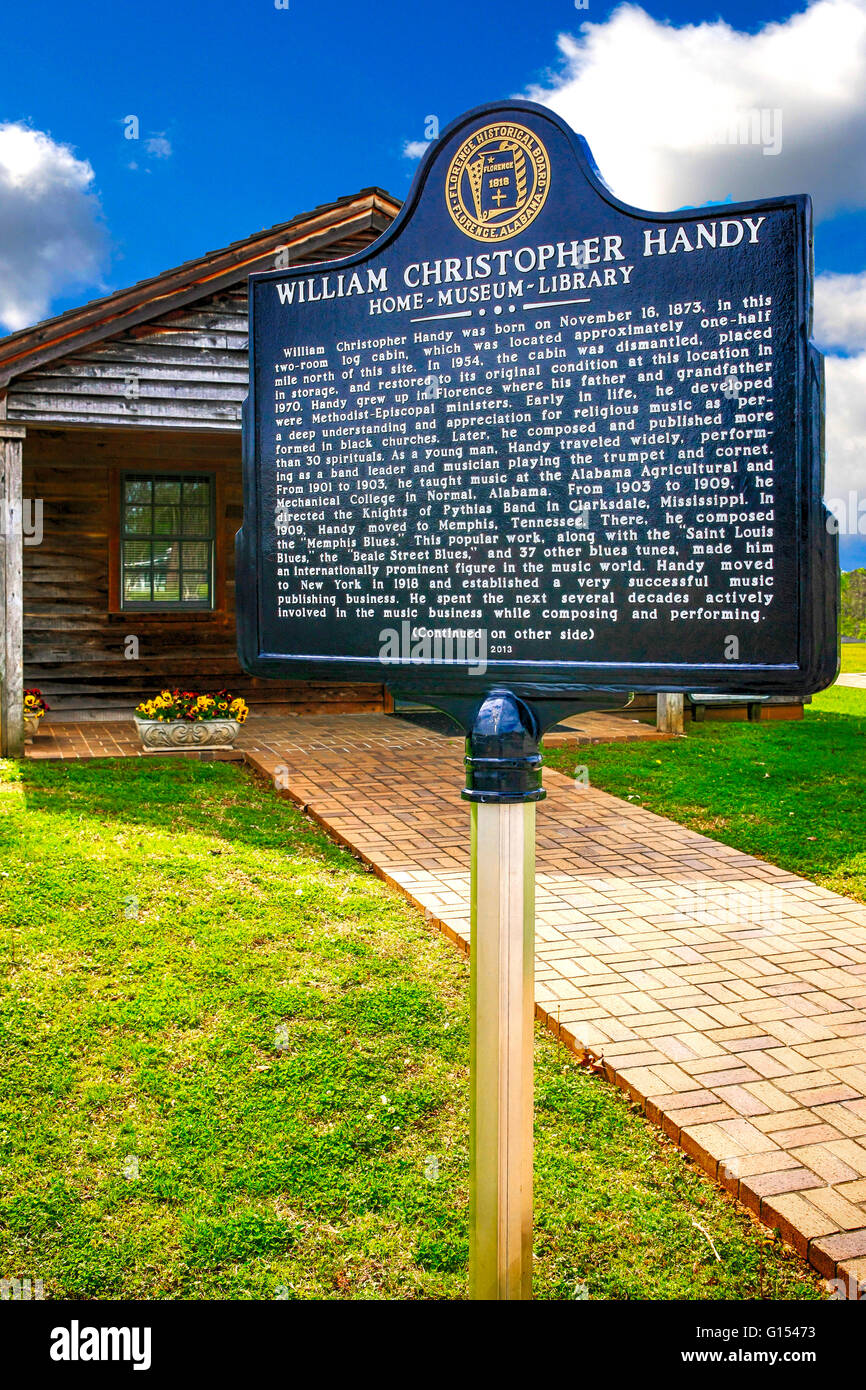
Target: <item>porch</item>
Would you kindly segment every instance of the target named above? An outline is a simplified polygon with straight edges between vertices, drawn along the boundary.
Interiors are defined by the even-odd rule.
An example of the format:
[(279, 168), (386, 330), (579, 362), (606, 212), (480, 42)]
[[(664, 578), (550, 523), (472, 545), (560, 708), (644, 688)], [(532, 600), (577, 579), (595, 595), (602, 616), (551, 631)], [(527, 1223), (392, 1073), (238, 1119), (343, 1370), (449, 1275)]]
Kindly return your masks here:
[[(170, 756), (214, 760), (249, 761), (258, 754), (296, 759), (323, 749), (342, 754), (354, 750), (398, 750), (434, 740), (462, 744), (462, 734), (441, 715), (410, 717), (373, 713), (278, 715), (252, 713), (240, 733), (236, 748), (223, 751), (144, 754), (133, 720), (44, 721), (35, 739), (24, 746), (26, 758), (71, 760), (110, 757)], [(669, 738), (650, 724), (627, 713), (591, 713), (563, 721), (544, 736), (546, 746)]]

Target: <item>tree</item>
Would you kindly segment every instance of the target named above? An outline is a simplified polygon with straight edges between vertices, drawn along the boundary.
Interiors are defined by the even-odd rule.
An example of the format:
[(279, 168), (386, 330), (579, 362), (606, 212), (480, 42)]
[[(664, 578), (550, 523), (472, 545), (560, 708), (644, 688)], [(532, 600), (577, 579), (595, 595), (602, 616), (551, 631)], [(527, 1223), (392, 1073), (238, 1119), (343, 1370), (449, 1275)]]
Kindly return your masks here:
[(866, 568), (860, 568), (847, 572), (843, 572), (841, 578), (841, 609), (840, 630), (842, 637), (866, 639)]

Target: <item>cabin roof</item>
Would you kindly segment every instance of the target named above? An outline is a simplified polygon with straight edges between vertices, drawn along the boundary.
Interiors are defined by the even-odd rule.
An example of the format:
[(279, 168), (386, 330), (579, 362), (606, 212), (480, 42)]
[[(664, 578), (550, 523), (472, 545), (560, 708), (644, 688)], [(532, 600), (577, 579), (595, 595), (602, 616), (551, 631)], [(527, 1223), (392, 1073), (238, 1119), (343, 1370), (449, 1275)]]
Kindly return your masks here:
[(126, 329), (207, 297), (259, 270), (273, 268), (273, 252), (288, 247), (294, 261), (329, 259), (324, 253), (330, 244), (372, 229), (376, 235), (394, 219), (401, 202), (386, 191), (374, 186), (342, 197), (187, 262), (0, 339), (0, 392), (10, 380), (50, 360), (76, 352), (79, 348), (119, 334)]

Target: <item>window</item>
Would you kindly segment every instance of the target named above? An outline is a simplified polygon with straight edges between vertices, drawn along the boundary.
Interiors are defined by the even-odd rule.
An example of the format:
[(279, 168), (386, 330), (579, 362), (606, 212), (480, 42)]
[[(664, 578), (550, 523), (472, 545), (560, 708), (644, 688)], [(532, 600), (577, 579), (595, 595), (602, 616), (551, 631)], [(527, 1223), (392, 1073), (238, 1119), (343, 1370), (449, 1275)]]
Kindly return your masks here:
[(213, 605), (214, 539), (214, 487), (211, 475), (183, 473), (179, 474), (125, 474), (122, 480), (120, 546), (122, 607), (126, 609), (210, 609)]

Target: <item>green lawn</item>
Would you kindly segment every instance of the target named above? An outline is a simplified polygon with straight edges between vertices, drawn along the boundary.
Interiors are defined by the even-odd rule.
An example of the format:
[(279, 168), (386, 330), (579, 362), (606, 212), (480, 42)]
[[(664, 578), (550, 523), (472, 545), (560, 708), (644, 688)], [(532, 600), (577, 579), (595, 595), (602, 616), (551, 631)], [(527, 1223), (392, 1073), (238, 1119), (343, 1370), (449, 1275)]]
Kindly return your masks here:
[[(455, 949), (425, 926), (420, 915), (261, 783), (233, 764), (118, 759), (91, 763), (0, 764), (0, 943), (2, 947), (0, 1143), (0, 1276), (42, 1278), (47, 1298), (458, 1298), (465, 1295), (467, 1241), (467, 967)], [(549, 1035), (537, 1037), (536, 1293), (545, 1299), (812, 1298), (823, 1296), (817, 1277), (722, 1193), (613, 1088), (584, 1070)], [(680, 752), (661, 749), (662, 767)]]
[(550, 765), (572, 776), (580, 765), (587, 768), (590, 784), (632, 801), (720, 841), (780, 865), (843, 894), (866, 902), (866, 691), (833, 686), (814, 699), (803, 721), (688, 723), (686, 737), (669, 743), (651, 742), (549, 750), (544, 757)]
[(841, 673), (866, 673), (866, 643), (842, 643), (841, 648)]

